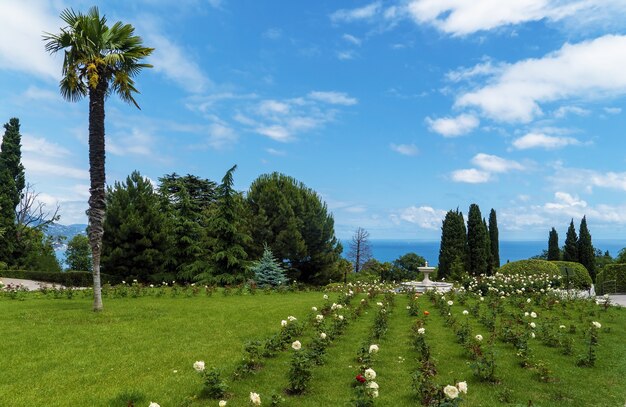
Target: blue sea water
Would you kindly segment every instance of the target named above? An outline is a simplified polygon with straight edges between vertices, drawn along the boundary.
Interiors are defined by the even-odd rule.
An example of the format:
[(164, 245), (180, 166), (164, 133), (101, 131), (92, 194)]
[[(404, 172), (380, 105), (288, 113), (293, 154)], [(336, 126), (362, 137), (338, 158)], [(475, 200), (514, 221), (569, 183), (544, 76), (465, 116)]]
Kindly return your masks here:
[[(413, 252), (423, 257), (433, 266), (437, 265), (438, 261), (440, 242), (436, 241), (396, 240), (375, 240), (370, 240), (372, 252), (372, 256), (379, 261), (384, 262), (388, 261), (390, 262), (407, 253)], [(501, 263), (525, 259), (541, 254), (543, 250), (547, 250), (547, 240), (545, 241), (501, 241), (499, 249)], [(626, 239), (624, 240), (593, 240), (594, 246), (604, 251), (608, 250), (614, 258), (620, 250), (626, 246)], [(344, 257), (349, 249), (349, 240), (341, 240), (344, 250)]]

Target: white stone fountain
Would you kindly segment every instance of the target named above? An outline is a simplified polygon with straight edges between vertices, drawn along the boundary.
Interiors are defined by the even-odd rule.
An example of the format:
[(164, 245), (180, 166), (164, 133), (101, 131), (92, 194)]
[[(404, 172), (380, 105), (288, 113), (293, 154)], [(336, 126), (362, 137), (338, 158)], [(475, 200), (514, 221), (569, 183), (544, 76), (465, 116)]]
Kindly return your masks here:
[(452, 289), (452, 284), (450, 283), (431, 281), (429, 276), (435, 269), (435, 267), (429, 267), (427, 261), (423, 267), (418, 267), (418, 270), (424, 274), (424, 279), (420, 282), (413, 281), (407, 282), (402, 283), (403, 287), (406, 289), (422, 293), (434, 289), (438, 291), (447, 292)]

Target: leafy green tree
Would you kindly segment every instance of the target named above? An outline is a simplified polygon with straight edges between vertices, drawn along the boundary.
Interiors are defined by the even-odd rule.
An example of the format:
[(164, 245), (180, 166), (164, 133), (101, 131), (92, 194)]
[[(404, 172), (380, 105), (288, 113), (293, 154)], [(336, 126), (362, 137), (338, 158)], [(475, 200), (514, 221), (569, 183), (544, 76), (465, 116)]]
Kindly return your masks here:
[(92, 267), (91, 250), (88, 237), (81, 234), (77, 234), (67, 243), (66, 258), (66, 262), (68, 270), (87, 271), (92, 271)]
[(267, 242), (275, 255), (286, 267), (290, 278), (296, 278), (305, 283), (322, 284), (332, 281), (338, 281), (341, 277), (341, 272), (338, 268), (338, 262), (342, 247), (335, 237), (333, 216), (328, 213), (326, 204), (322, 202), (317, 193), (291, 177), (277, 173), (260, 175), (252, 184), (246, 198), (252, 215), (251, 225), (255, 245), (252, 252), (259, 252), (259, 242)]
[(251, 269), (254, 274), (254, 278), (257, 284), (261, 287), (268, 287), (266, 286), (275, 287), (284, 284), (286, 280), (284, 271), (279, 263), (274, 258), (270, 249), (266, 245), (263, 255), (260, 260), (254, 263)]
[(578, 262), (579, 258), (578, 253), (578, 245), (577, 243), (578, 239), (574, 224), (572, 219), (570, 223), (569, 227), (567, 231), (565, 243), (563, 250), (563, 261)]
[(92, 7), (86, 15), (67, 8), (59, 15), (66, 25), (59, 34), (46, 33), (43, 38), (46, 43), (46, 50), (52, 54), (63, 51), (64, 57), (62, 70), (63, 76), (60, 82), (60, 90), (63, 97), (73, 102), (89, 96), (89, 156), (90, 192), (88, 216), (89, 220), (88, 236), (92, 250), (94, 285), (94, 311), (100, 311), (103, 307), (102, 303), (100, 277), (100, 262), (106, 203), (105, 180), (105, 98), (114, 92), (124, 101), (139, 107), (133, 96), (138, 92), (133, 79), (141, 70), (153, 66), (140, 62), (154, 52), (152, 48), (144, 47), (139, 36), (134, 35), (134, 26), (117, 22), (109, 27), (105, 16), (101, 16), (97, 7)]
[(489, 258), (488, 253), (490, 253), (488, 244), (489, 240), (488, 232), (481, 214), (479, 206), (475, 204), (471, 204), (469, 209), (468, 218), (467, 234), (468, 252), (466, 266), (469, 273), (473, 275), (487, 274), (489, 270)]
[(626, 247), (624, 248), (623, 248), (619, 251), (617, 256), (614, 260), (614, 263), (619, 264), (626, 264)]
[(593, 281), (595, 281), (595, 255), (592, 242), (592, 238), (587, 225), (586, 216), (583, 216), (580, 224), (577, 244), (578, 260), (579, 263), (586, 267)]
[(25, 179), (24, 168), (21, 162), (21, 137), (19, 120), (16, 118), (12, 118), (4, 125), (5, 131), (0, 148), (0, 227), (3, 236), (0, 240), (0, 261), (4, 262), (10, 265), (14, 265), (17, 260), (14, 255), (15, 243), (17, 241), (16, 218), (16, 209), (22, 197), (22, 192), (25, 186)]
[(58, 272), (62, 271), (61, 265), (56, 257), (53, 246), (53, 238), (44, 234), (43, 231), (35, 228), (25, 227), (22, 232), (19, 251), (24, 254), (16, 259), (15, 267), (20, 269), (36, 271)]
[(250, 243), (251, 239), (241, 215), (243, 208), (243, 201), (240, 194), (233, 189), (233, 174), (237, 167), (236, 165), (227, 171), (217, 189), (217, 204), (210, 218), (208, 229), (209, 240), (212, 251), (209, 257), (210, 269), (194, 277), (202, 283), (230, 284), (243, 282), (251, 276), (248, 266), (248, 255), (244, 248)]
[(602, 250), (595, 248), (595, 270), (597, 275), (603, 270), (606, 265), (612, 264), (614, 260), (610, 254), (608, 250), (602, 253)]
[(558, 238), (558, 234), (554, 226), (549, 233), (549, 238), (547, 256), (547, 260), (556, 261), (560, 260), (561, 256), (561, 252), (559, 247)]
[(137, 279), (144, 282), (151, 281), (161, 281), (165, 272), (165, 254), (170, 243), (169, 238), (169, 227), (166, 216), (161, 209), (159, 197), (154, 191), (150, 180), (141, 176), (139, 172), (135, 171), (123, 183), (116, 182), (113, 188), (109, 187), (107, 191), (107, 214), (104, 224), (104, 233), (102, 256), (102, 267), (107, 274), (119, 276), (124, 279)]
[(439, 255), (438, 270), (438, 278), (449, 278), (452, 274), (452, 265), (456, 262), (461, 264), (464, 268), (467, 251), (467, 235), (465, 223), (462, 212), (457, 209), (448, 211), (442, 223), (442, 231)]
[(492, 265), (493, 268), (500, 268), (499, 242), (499, 233), (498, 228), (496, 211), (493, 209), (491, 209), (489, 217), (489, 223), (488, 228), (490, 240), (490, 245)]
[(404, 255), (393, 261), (391, 273), (394, 280), (398, 281), (405, 280), (413, 280), (417, 279), (419, 272), (418, 268), (425, 266), (426, 260), (420, 255), (411, 252)]

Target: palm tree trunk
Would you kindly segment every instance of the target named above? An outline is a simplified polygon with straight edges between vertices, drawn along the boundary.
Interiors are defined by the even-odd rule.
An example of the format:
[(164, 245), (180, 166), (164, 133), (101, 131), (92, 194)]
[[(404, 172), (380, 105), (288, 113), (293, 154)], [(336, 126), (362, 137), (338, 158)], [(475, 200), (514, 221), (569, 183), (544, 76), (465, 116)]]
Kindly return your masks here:
[(104, 101), (107, 85), (106, 81), (100, 81), (96, 88), (91, 88), (89, 94), (89, 158), (90, 192), (88, 216), (89, 220), (88, 234), (90, 245), (92, 250), (93, 266), (94, 311), (101, 311), (103, 307), (101, 290), (100, 267), (100, 262), (102, 245), (103, 225), (106, 204), (105, 199), (105, 131), (104, 122), (105, 116)]

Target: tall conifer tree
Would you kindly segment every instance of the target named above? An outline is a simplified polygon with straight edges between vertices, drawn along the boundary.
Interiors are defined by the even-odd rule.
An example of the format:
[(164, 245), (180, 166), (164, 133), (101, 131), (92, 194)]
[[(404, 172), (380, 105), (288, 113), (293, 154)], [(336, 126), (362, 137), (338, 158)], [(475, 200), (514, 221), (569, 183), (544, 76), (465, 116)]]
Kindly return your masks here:
[(483, 229), (482, 233), (484, 233), (485, 237), (485, 256), (487, 261), (487, 265), (486, 274), (491, 275), (493, 274), (494, 266), (494, 262), (493, 255), (491, 249), (491, 243), (490, 238), (489, 231), (486, 220), (483, 217)]
[(561, 255), (559, 246), (558, 241), (558, 234), (555, 228), (553, 227), (549, 234), (548, 251), (547, 260), (556, 261), (560, 260), (560, 255)]
[(578, 261), (587, 268), (593, 281), (595, 281), (595, 255), (592, 242), (592, 238), (587, 225), (586, 216), (583, 216), (579, 229), (579, 235), (577, 243), (578, 257)]
[(563, 261), (578, 262), (579, 258), (578, 253), (578, 239), (573, 221), (573, 218), (570, 223), (569, 227), (567, 231), (565, 243), (563, 250)]
[(499, 244), (499, 233), (498, 229), (496, 211), (493, 209), (491, 209), (489, 219), (489, 230), (490, 244), (492, 259), (492, 265), (495, 269), (500, 267)]
[(439, 255), (438, 268), (438, 277), (439, 279), (452, 277), (453, 266), (456, 262), (457, 266), (460, 265), (464, 270), (467, 251), (467, 236), (465, 223), (462, 212), (457, 209), (448, 211), (442, 223), (442, 231)]
[(479, 206), (471, 203), (468, 215), (467, 237), (468, 247), (468, 253), (466, 266), (469, 273), (473, 275), (487, 274), (488, 270), (488, 234), (482, 218)]

